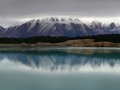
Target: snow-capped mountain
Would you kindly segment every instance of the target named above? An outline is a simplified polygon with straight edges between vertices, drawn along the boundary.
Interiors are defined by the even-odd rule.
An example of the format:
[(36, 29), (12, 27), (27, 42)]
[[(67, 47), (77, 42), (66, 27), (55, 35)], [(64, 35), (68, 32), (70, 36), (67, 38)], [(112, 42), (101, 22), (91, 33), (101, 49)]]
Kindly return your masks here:
[(0, 37), (5, 37), (5, 30), (1, 25), (0, 28)]
[(76, 18), (72, 19), (74, 18), (55, 18), (51, 17), (53, 18), (47, 18), (35, 20), (31, 20), (27, 22), (23, 23), (16, 23), (15, 25), (11, 26), (5, 30), (5, 35), (8, 37), (25, 37), (42, 36), (65, 36), (69, 37), (84, 36), (89, 36), (103, 34), (120, 34), (120, 25), (112, 22), (110, 24), (106, 24), (101, 22), (96, 22), (94, 21), (89, 24), (81, 21), (82, 20), (80, 20)]

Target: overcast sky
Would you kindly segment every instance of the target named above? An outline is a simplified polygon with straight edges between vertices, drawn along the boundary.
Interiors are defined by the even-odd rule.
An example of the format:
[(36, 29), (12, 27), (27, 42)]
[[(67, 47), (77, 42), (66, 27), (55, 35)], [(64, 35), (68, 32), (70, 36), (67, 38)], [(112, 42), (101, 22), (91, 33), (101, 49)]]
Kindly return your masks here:
[(38, 18), (50, 16), (67, 16), (78, 17), (95, 18), (106, 18), (110, 17), (111, 18), (115, 18), (120, 16), (120, 0), (0, 0), (0, 25), (5, 26), (5, 27), (11, 25), (17, 21), (27, 19)]

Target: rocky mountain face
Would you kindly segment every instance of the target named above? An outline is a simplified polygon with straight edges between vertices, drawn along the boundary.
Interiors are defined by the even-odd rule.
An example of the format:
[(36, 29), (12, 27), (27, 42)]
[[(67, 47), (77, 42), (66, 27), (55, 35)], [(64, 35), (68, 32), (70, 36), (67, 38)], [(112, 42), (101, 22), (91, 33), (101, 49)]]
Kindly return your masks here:
[(0, 37), (5, 37), (5, 30), (1, 25), (0, 28)]
[(65, 36), (69, 37), (84, 36), (100, 35), (103, 34), (120, 34), (120, 25), (117, 24), (112, 22), (113, 23), (107, 24), (99, 22), (94, 22), (94, 21), (88, 24), (81, 21), (79, 19), (63, 18), (57, 19), (59, 18), (44, 18), (46, 19), (31, 20), (27, 22), (23, 23), (18, 23), (5, 29), (5, 30), (0, 28), (0, 34), (2, 37), (1, 33), (4, 32), (4, 35), (7, 37), (14, 37), (19, 38), (38, 36)]

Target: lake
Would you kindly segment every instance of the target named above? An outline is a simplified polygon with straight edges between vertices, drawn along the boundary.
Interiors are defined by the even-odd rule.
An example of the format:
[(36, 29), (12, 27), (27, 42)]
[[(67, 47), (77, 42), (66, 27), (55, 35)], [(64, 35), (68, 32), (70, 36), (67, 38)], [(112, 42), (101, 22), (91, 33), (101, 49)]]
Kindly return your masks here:
[(10, 48), (6, 48), (0, 49), (0, 90), (120, 90), (120, 48), (100, 48), (80, 47), (63, 47), (61, 48)]

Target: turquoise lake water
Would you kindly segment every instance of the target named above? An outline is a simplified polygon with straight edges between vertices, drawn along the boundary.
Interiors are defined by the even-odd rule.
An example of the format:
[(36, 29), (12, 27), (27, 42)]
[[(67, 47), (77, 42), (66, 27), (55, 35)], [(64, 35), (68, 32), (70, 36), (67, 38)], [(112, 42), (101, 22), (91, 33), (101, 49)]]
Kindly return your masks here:
[(1, 49), (0, 52), (0, 90), (120, 90), (120, 48), (89, 48), (67, 47), (65, 48), (30, 48), (10, 49)]

